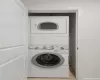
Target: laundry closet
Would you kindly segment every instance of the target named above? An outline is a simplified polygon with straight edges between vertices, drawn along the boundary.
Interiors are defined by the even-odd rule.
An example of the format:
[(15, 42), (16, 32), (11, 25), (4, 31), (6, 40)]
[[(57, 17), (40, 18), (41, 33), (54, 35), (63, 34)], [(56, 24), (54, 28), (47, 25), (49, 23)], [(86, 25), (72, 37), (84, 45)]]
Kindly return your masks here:
[[(68, 69), (69, 70), (75, 75), (76, 75), (76, 80), (100, 80), (100, 62), (99, 64), (100, 58), (100, 0), (0, 0), (0, 80), (27, 80), (27, 77), (32, 77), (34, 73), (35, 77), (40, 77), (40, 74), (42, 74), (41, 77), (57, 77), (60, 75), (60, 77), (70, 77)], [(36, 24), (37, 27), (38, 25), (38, 30), (33, 30), (33, 26), (31, 30), (31, 21), (29, 21), (29, 26), (28, 23), (28, 18), (31, 17), (37, 17), (41, 16), (41, 17), (45, 16), (45, 23)], [(61, 27), (60, 31), (59, 29), (59, 25), (61, 26), (62, 24), (56, 25), (65, 21), (67, 19), (68, 22), (69, 21), (69, 26), (66, 27), (68, 28), (69, 27), (69, 37), (66, 35), (62, 35), (67, 33), (64, 27)], [(54, 20), (47, 21), (46, 16), (49, 17), (49, 16), (53, 17), (55, 16)], [(45, 25), (49, 25), (48, 24), (52, 25), (54, 27), (49, 27), (49, 32), (48, 30), (45, 26)], [(52, 73), (56, 75), (47, 76)], [(63, 75), (61, 74), (62, 72), (66, 74), (68, 75)], [(30, 67), (27, 71), (27, 66), (31, 66)], [(58, 18), (60, 22), (58, 22), (56, 18)], [(69, 45), (65, 42), (69, 41)], [(29, 38), (28, 37), (28, 30), (29, 32)], [(29, 42), (28, 46), (28, 40), (30, 38)], [(28, 52), (28, 47), (29, 47), (29, 51)], [(56, 42), (54, 41), (56, 38)], [(45, 75), (43, 74), (45, 71)], [(61, 16), (61, 18), (58, 17)], [(30, 28), (30, 30), (27, 29)], [(35, 80), (35, 78), (32, 79)], [(29, 12), (29, 17), (28, 15)], [(39, 22), (41, 21), (36, 21)], [(52, 43), (49, 42), (51, 41)], [(28, 76), (27, 74), (28, 71)], [(45, 80), (44, 78), (42, 79)], [(69, 16), (69, 20), (68, 19)]]
[(76, 41), (77, 41), (76, 36), (76, 13), (72, 12), (74, 13), (29, 13), (30, 30), (29, 37), (30, 35), (29, 44), (29, 49), (28, 72), (28, 77), (39, 77), (62, 78), (69, 78), (70, 76), (70, 71), (75, 77), (76, 75)]

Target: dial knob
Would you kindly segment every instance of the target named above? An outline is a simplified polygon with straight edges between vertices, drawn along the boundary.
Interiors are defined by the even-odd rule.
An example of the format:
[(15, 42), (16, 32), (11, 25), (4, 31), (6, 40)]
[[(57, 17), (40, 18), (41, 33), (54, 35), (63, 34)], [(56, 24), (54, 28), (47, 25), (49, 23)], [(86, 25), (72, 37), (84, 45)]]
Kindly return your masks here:
[(51, 46), (47, 48), (50, 50), (53, 50), (54, 48), (54, 46)]
[(62, 50), (68, 50), (68, 46), (67, 45), (65, 45), (59, 48)]
[(62, 50), (64, 50), (64, 47), (59, 48)]
[(45, 47), (44, 45), (42, 49), (46, 49), (46, 45)]
[(35, 50), (39, 49), (39, 47), (34, 47)]
[(54, 46), (46, 45), (43, 47), (43, 49), (48, 50), (53, 50), (54, 48)]

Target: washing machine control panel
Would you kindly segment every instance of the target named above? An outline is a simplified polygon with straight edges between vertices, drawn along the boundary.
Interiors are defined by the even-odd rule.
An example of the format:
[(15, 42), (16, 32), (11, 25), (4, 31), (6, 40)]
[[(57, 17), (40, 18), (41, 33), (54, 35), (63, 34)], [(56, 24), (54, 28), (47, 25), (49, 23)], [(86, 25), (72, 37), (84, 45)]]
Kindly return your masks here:
[(31, 45), (30, 44), (29, 49), (38, 50), (68, 50), (68, 48), (69, 50), (68, 45)]

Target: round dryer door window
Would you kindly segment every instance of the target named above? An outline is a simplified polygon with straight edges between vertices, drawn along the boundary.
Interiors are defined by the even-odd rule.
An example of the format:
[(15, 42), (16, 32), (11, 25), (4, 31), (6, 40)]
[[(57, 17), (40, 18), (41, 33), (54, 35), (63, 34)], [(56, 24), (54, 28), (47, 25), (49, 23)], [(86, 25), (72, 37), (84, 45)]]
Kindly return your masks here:
[(64, 63), (64, 59), (60, 54), (56, 53), (44, 52), (45, 53), (40, 53), (36, 55), (32, 58), (32, 63), (37, 66), (40, 67), (47, 68), (51, 68), (49, 67), (53, 68), (51, 67), (57, 67), (63, 64)]

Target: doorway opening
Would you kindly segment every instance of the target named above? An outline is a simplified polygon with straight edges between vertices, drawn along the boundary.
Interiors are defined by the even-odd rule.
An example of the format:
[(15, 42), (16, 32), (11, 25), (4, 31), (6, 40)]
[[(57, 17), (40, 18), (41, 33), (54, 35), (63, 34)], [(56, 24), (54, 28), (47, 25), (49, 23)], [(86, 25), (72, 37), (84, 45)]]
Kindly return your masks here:
[(71, 73), (71, 77), (74, 77), (70, 80), (76, 79), (77, 77), (77, 12), (76, 11), (74, 12), (65, 12), (67, 13), (63, 12), (58, 13), (60, 12), (53, 12), (53, 10), (51, 14), (51, 12), (45, 12), (47, 11), (42, 12), (38, 12), (34, 11), (36, 12), (31, 12), (30, 11), (29, 16), (69, 16), (69, 68)]

